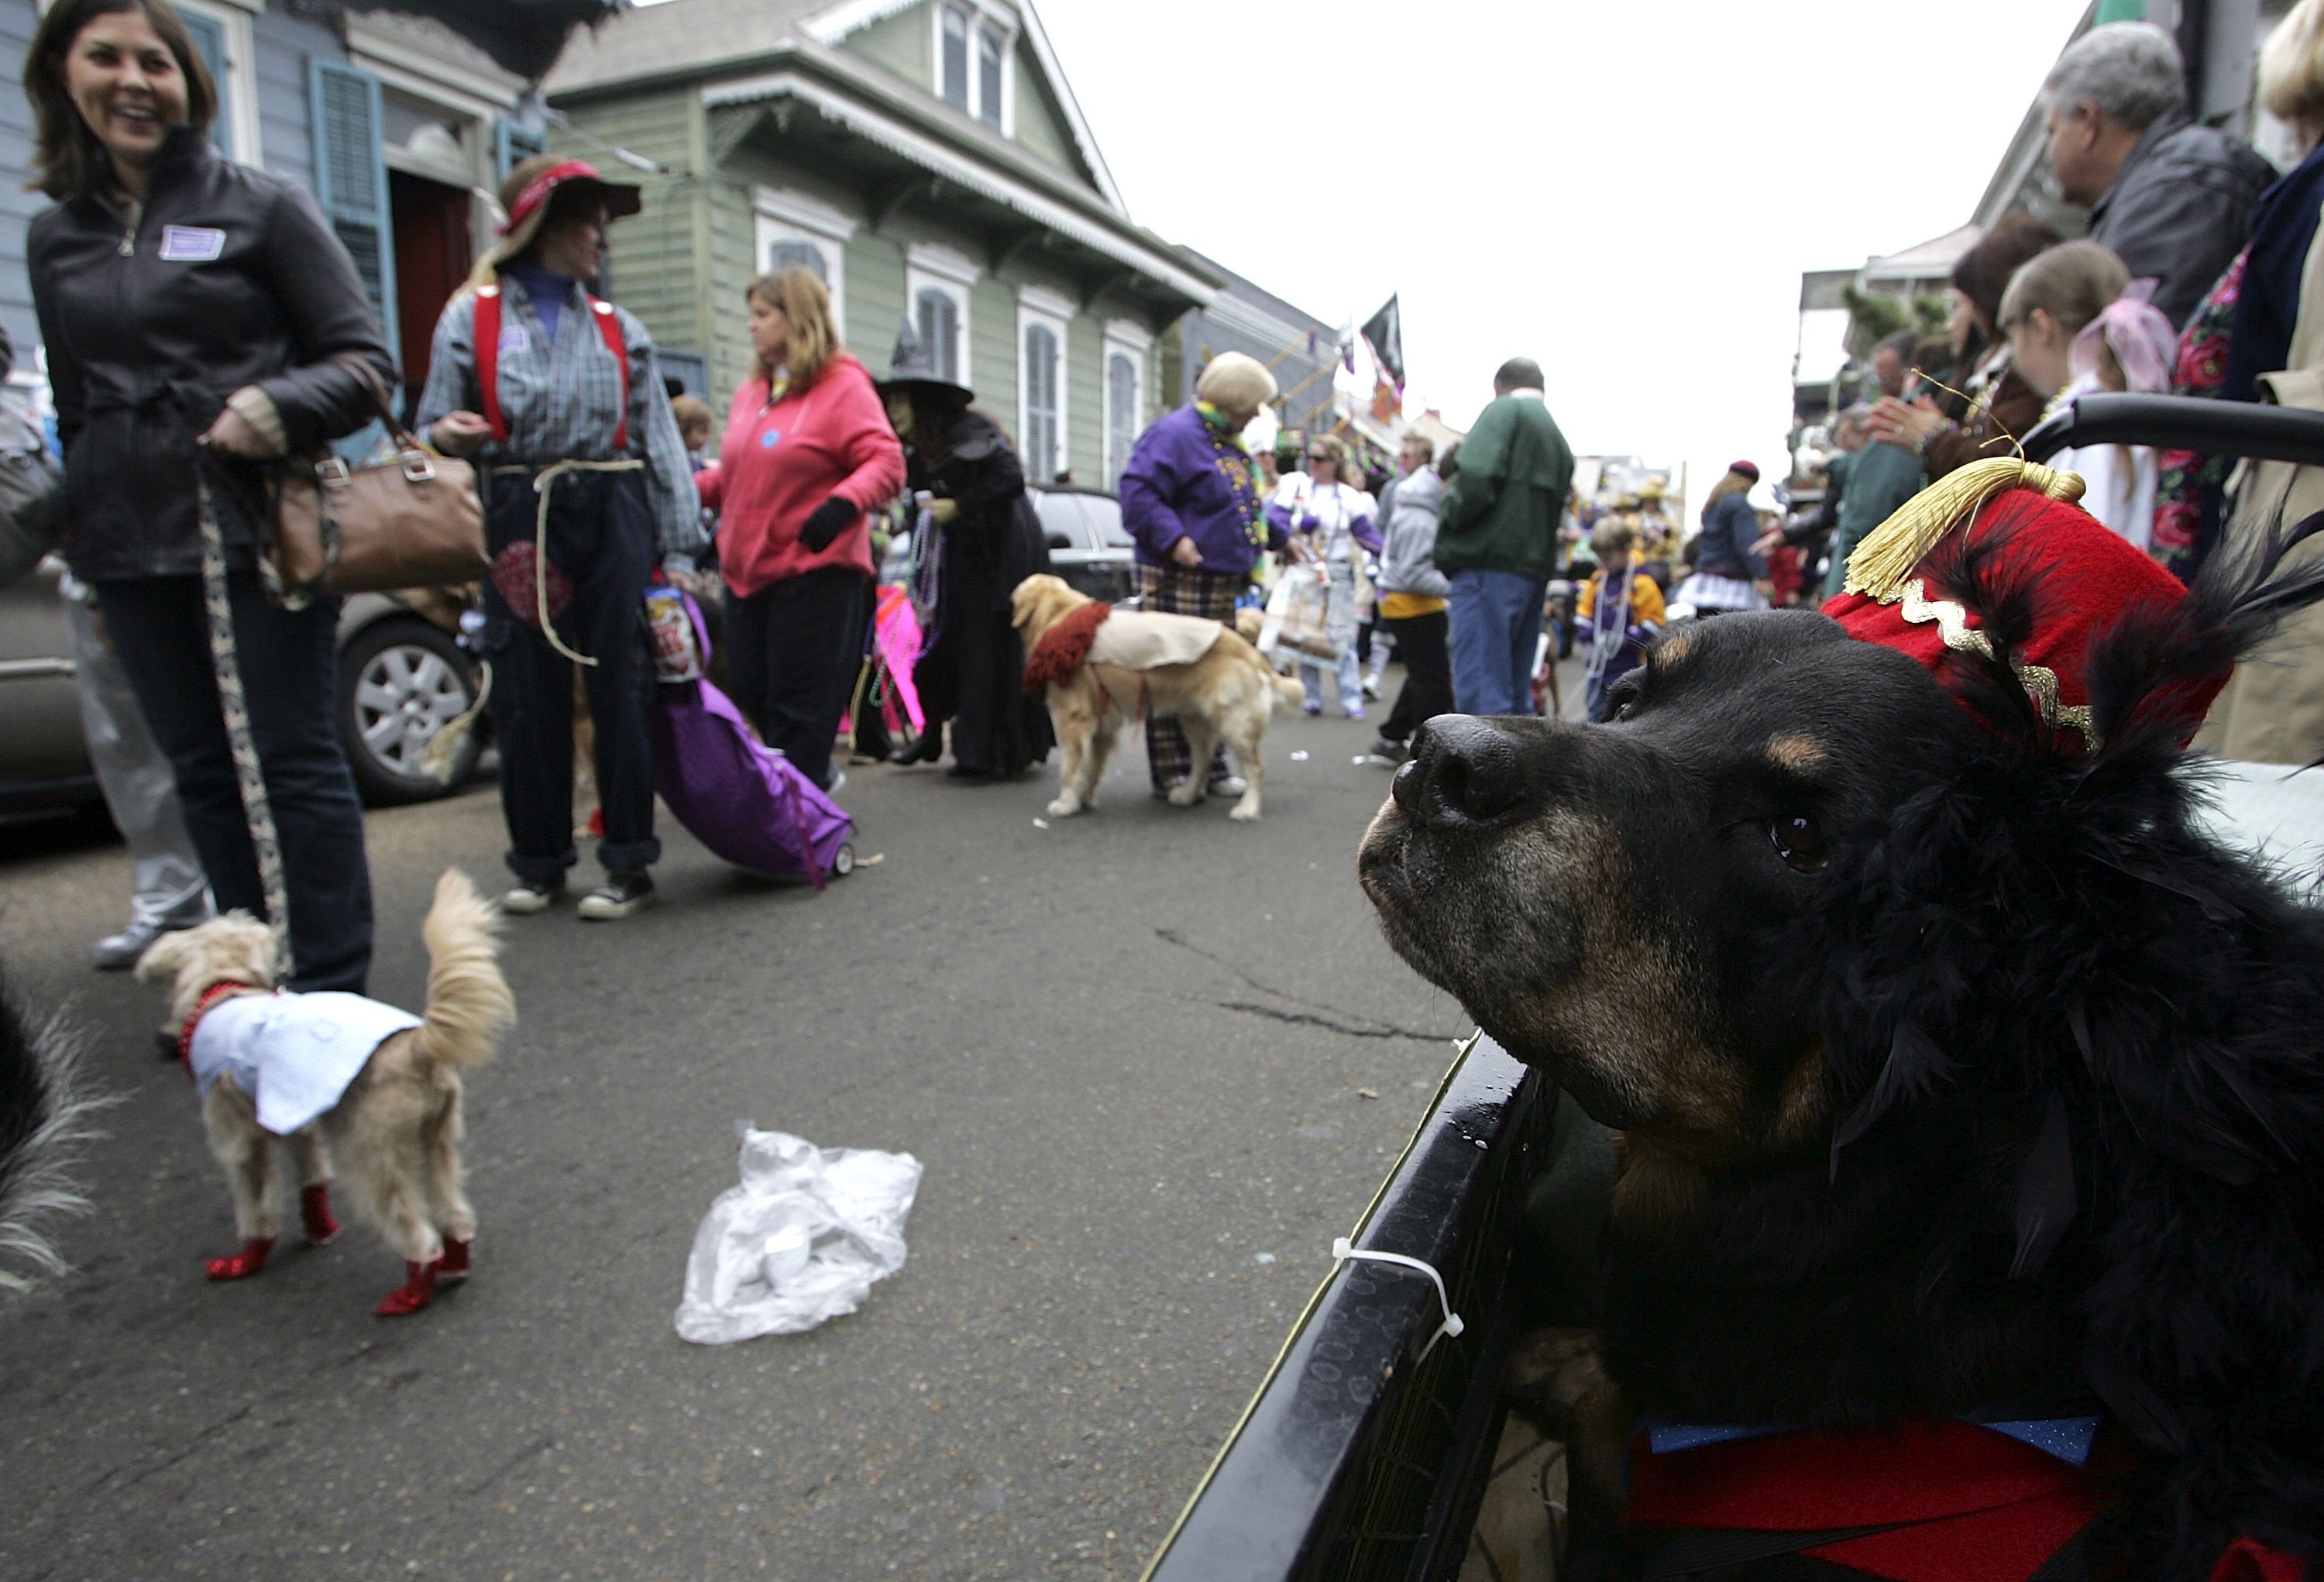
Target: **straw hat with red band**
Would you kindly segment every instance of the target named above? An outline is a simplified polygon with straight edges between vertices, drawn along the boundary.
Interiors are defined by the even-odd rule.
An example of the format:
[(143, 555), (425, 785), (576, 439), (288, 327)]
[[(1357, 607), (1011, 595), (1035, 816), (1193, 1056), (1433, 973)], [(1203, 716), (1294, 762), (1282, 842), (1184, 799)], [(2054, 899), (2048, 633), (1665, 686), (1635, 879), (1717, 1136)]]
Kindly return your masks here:
[[(2167, 609), (2186, 593), (2175, 577), (2075, 504), (2084, 489), (2080, 476), (2010, 458), (1988, 458), (1963, 467), (1914, 497), (1860, 542), (1849, 558), (1843, 592), (1822, 606), (1852, 637), (1896, 649), (1934, 671), (1941, 670), (1949, 652), (1992, 653), (1978, 616), (1930, 573), (1931, 556), (1956, 532), (1966, 532), (1966, 542), (1991, 550), (1996, 577), (2025, 574), (2034, 602), (2033, 630), (2009, 661), (2052, 729), (2076, 734), (2085, 749), (2097, 750), (2085, 671), (2090, 643), (2126, 609), (2144, 604)], [(2191, 689), (2170, 693), (2166, 706), (2184, 719), (2181, 745), (2190, 739), (2227, 675), (2223, 672)]]
[(499, 228), (500, 238), (479, 263), (479, 273), (493, 272), (522, 253), (535, 240), (550, 209), (552, 197), (560, 189), (584, 183), (596, 191), (609, 219), (635, 216), (641, 208), (641, 194), (635, 185), (609, 181), (586, 162), (540, 154), (514, 166), (501, 186), (499, 198), (508, 218)]

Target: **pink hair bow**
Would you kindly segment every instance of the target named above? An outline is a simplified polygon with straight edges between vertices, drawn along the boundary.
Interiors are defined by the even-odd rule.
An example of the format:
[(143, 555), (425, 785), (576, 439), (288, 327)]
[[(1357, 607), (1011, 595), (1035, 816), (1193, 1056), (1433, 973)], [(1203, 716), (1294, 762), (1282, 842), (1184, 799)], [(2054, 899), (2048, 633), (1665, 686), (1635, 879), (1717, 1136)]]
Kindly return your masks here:
[(2122, 293), (2079, 332), (2070, 352), (2070, 364), (2076, 375), (2088, 376), (2098, 373), (2101, 344), (2110, 352), (2124, 375), (2128, 392), (2139, 393), (2164, 393), (2170, 390), (2179, 337), (2167, 317), (2150, 304), (2158, 282), (2148, 277), (2130, 282)]

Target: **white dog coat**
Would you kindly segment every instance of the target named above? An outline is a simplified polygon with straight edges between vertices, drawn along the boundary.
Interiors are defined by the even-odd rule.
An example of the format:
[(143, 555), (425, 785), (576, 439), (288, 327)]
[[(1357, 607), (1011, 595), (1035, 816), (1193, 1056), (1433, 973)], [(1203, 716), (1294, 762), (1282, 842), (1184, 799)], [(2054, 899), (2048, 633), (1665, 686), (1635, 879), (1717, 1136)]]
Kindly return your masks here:
[(1227, 628), (1216, 620), (1156, 612), (1115, 610), (1097, 629), (1088, 654), (1088, 662), (1139, 671), (1197, 662), (1215, 645)]
[(337, 991), (241, 995), (222, 1000), (200, 1017), (188, 1053), (199, 1094), (205, 1097), (220, 1074), (227, 1074), (254, 1102), (261, 1127), (278, 1135), (291, 1134), (333, 1106), (382, 1042), (397, 1032), (420, 1026), (420, 1017), (366, 997)]

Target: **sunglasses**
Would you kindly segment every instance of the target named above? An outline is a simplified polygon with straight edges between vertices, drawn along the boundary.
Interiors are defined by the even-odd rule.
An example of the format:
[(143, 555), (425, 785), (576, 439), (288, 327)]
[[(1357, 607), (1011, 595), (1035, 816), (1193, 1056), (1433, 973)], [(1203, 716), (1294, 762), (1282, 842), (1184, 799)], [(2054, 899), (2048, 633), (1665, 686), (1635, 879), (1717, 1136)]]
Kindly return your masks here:
[(1327, 452), (1310, 452), (1305, 458), (1311, 461), (1317, 461), (1329, 462), (1335, 461), (1336, 458)]

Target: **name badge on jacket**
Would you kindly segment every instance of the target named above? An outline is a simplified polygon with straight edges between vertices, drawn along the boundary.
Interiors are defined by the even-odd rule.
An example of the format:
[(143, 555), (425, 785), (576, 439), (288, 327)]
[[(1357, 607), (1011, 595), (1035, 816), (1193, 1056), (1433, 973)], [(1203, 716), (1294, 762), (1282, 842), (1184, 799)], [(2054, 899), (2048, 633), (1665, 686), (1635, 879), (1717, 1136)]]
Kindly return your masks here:
[(160, 256), (165, 262), (213, 262), (221, 256), (226, 239), (226, 231), (217, 228), (172, 226), (164, 226)]

